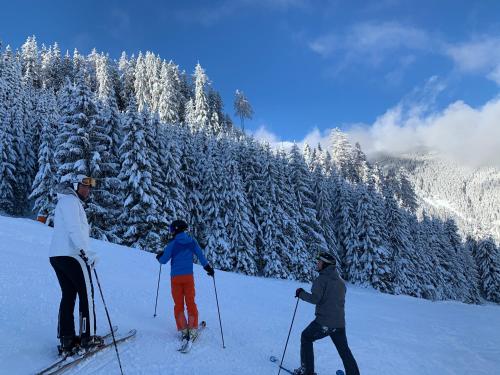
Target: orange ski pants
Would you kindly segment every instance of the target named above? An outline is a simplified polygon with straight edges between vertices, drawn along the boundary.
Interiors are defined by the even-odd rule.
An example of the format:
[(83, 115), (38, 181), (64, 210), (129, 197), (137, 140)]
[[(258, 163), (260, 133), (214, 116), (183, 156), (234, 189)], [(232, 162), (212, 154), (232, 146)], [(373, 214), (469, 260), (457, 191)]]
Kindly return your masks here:
[[(171, 291), (174, 302), (174, 312), (177, 328), (179, 331), (187, 328), (198, 328), (198, 313), (197, 306), (195, 302), (195, 287), (193, 274), (183, 275), (173, 276), (171, 279)], [(187, 321), (184, 311), (184, 304), (187, 308), (188, 317)]]

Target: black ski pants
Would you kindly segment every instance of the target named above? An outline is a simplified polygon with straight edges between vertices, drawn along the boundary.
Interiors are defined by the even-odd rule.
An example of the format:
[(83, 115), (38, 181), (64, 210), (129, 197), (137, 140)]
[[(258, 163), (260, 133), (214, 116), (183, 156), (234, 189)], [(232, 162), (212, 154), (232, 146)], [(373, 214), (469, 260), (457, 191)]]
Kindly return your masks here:
[(60, 304), (58, 322), (58, 338), (71, 337), (75, 337), (74, 314), (74, 310), (77, 294), (79, 299), (79, 308), (80, 336), (83, 338), (95, 335), (96, 328), (96, 324), (94, 304), (94, 293), (90, 269), (80, 257), (62, 256), (50, 257), (50, 262), (56, 273), (62, 293)]
[(315, 321), (312, 321), (309, 325), (302, 333), (301, 338), (301, 363), (305, 370), (305, 375), (310, 375), (314, 374), (314, 361), (313, 342), (329, 335), (333, 342), (343, 363), (345, 369), (346, 375), (359, 375), (360, 373), (356, 362), (348, 346), (345, 328), (340, 328), (332, 329), (322, 326)]

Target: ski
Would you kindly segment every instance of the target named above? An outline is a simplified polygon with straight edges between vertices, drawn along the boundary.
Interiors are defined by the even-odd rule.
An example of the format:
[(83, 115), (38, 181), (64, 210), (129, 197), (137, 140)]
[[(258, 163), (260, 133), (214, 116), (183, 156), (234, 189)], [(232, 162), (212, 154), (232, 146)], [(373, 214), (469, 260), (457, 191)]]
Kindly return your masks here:
[(189, 340), (177, 350), (180, 352), (185, 354), (189, 352), (191, 350), (192, 346), (198, 339), (201, 333), (206, 327), (206, 322), (204, 321), (202, 321), (199, 326), (197, 334), (198, 335), (191, 340)]
[[(65, 362), (68, 357), (66, 356), (65, 356), (58, 359), (50, 365), (39, 372), (38, 372), (34, 375), (42, 375), (46, 374), (51, 370), (58, 366), (64, 362)], [(112, 336), (112, 332), (108, 332), (103, 336), (102, 337), (104, 340)], [(113, 326), (113, 333), (116, 333), (118, 329), (118, 326)]]
[[(270, 359), (271, 362), (275, 363), (284, 371), (292, 375), (295, 373), (289, 369), (286, 368), (280, 365), (279, 366), (279, 361), (277, 357), (273, 356), (271, 356)], [(340, 370), (337, 370), (336, 373), (336, 375), (345, 375), (344, 371)]]
[[(49, 371), (42, 372), (41, 374), (46, 375), (54, 375), (61, 374), (72, 368), (81, 362), (92, 357), (96, 354), (108, 348), (113, 346), (113, 340), (109, 340), (109, 335), (108, 337), (108, 341), (103, 345), (81, 355), (75, 355), (71, 357), (67, 357), (66, 360), (56, 367)], [(133, 329), (126, 334), (122, 336), (116, 338), (116, 343), (118, 344), (130, 339), (134, 337), (137, 331)]]
[(280, 366), (279, 359), (277, 357), (273, 356), (269, 357), (270, 361), (277, 364), (279, 368), (280, 368), (284, 371), (292, 375), (295, 373), (291, 370), (286, 368), (281, 365)]

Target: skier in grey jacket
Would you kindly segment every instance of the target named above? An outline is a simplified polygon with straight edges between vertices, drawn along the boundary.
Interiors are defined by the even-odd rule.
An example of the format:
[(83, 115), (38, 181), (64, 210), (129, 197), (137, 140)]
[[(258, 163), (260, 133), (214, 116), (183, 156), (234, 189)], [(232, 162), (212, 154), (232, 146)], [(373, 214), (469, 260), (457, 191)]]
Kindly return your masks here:
[(319, 272), (318, 278), (314, 280), (310, 294), (301, 288), (296, 290), (296, 297), (313, 304), (316, 305), (315, 313), (316, 319), (302, 332), (301, 339), (301, 367), (295, 370), (293, 374), (300, 375), (314, 375), (314, 363), (313, 342), (329, 335), (333, 342), (343, 362), (346, 371), (346, 375), (360, 375), (359, 370), (356, 362), (349, 348), (347, 341), (345, 327), (345, 311), (344, 311), (346, 287), (344, 282), (336, 270), (336, 262), (335, 257), (328, 253), (319, 253), (317, 268)]

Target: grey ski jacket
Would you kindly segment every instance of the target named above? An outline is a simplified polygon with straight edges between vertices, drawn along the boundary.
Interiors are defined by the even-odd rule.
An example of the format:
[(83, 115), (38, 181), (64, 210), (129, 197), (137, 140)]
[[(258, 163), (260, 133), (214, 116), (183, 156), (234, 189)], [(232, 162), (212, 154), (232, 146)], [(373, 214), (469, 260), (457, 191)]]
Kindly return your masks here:
[(315, 321), (319, 324), (331, 328), (345, 328), (345, 310), (344, 312), (346, 287), (344, 282), (338, 273), (334, 266), (328, 266), (319, 272), (319, 276), (313, 281), (311, 293), (304, 291), (299, 294), (299, 298), (316, 306), (315, 313), (316, 317)]

